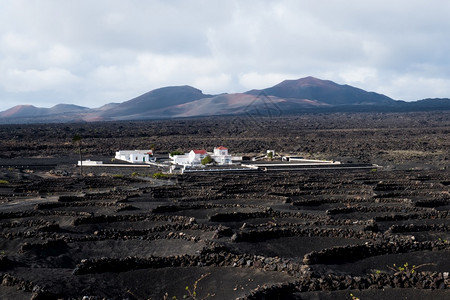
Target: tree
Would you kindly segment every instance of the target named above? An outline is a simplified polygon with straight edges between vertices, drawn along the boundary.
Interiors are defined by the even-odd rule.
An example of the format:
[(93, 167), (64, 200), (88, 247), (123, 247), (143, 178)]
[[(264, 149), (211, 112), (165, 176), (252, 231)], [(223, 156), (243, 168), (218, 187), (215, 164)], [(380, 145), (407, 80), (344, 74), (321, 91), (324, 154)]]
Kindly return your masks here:
[(72, 139), (73, 143), (77, 144), (78, 146), (80, 161), (80, 176), (83, 176), (82, 166), (83, 162), (82, 157), (82, 145), (81, 140), (82, 142), (82, 138), (79, 134), (75, 134)]
[(201, 162), (202, 166), (203, 165), (209, 164), (215, 161), (210, 157), (212, 156), (208, 155), (202, 159)]

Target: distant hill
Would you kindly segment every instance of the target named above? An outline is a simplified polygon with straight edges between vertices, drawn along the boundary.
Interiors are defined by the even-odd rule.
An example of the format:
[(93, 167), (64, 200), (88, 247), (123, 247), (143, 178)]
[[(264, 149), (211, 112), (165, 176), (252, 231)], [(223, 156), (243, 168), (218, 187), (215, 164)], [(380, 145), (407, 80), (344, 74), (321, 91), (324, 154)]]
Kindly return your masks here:
[(211, 97), (211, 95), (205, 95), (198, 89), (188, 86), (173, 86), (169, 87), (165, 87), (153, 90), (149, 92), (120, 104), (110, 109), (104, 111), (99, 115), (106, 119), (133, 119), (148, 118), (148, 116), (158, 117), (158, 114), (153, 113), (156, 111), (201, 99)]
[(77, 115), (81, 113), (89, 112), (92, 109), (85, 107), (69, 104), (59, 104), (49, 108), (42, 108), (36, 107), (32, 105), (18, 105), (0, 113), (0, 123), (5, 123), (1, 121), (10, 119), (11, 120), (18, 120), (20, 124), (23, 122), (28, 123), (30, 118), (37, 120), (51, 116), (57, 119), (62, 117), (62, 115), (70, 114)]
[(261, 90), (253, 90), (246, 93), (251, 94), (258, 94), (263, 93), (267, 95), (283, 98), (305, 99), (317, 101), (331, 105), (352, 105), (369, 104), (373, 105), (390, 104), (396, 103), (394, 102), (396, 101), (384, 95), (372, 92), (368, 92), (348, 85), (340, 85), (328, 80), (322, 80), (312, 77), (307, 77), (296, 80), (286, 80), (272, 87)]
[(41, 108), (30, 105), (19, 105), (0, 113), (0, 123), (65, 122), (124, 120), (137, 120), (222, 115), (256, 114), (260, 116), (277, 116), (310, 112), (363, 111), (387, 112), (391, 111), (450, 110), (450, 99), (445, 98), (433, 99), (427, 99), (411, 102), (395, 100), (387, 96), (373, 92), (369, 92), (349, 85), (341, 85), (328, 80), (323, 80), (312, 77), (308, 77), (295, 80), (287, 80), (268, 88), (241, 93), (212, 95), (203, 94), (201, 90), (188, 86), (173, 86), (156, 89), (122, 103), (111, 103), (94, 109), (68, 104), (60, 104), (50, 108)]

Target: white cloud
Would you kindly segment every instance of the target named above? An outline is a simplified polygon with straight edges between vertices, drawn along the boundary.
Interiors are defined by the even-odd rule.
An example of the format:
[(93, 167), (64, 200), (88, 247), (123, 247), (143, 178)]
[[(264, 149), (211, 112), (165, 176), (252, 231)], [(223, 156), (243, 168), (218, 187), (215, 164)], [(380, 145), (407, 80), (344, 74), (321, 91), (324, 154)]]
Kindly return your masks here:
[(389, 85), (384, 84), (378, 88), (386, 92), (385, 93), (395, 99), (408, 101), (421, 99), (424, 98), (442, 98), (444, 94), (446, 97), (450, 97), (450, 79), (440, 78), (428, 78), (417, 76), (405, 75), (396, 77), (389, 81)]
[(244, 88), (248, 90), (253, 89), (261, 89), (265, 88), (270, 87), (286, 79), (295, 79), (286, 74), (273, 73), (269, 73), (260, 74), (256, 72), (251, 72), (239, 75), (239, 82)]
[(63, 69), (51, 68), (52, 69), (40, 70), (33, 69), (24, 71), (15, 69), (7, 70), (8, 71), (0, 76), (0, 83), (3, 87), (5, 91), (15, 93), (29, 92), (45, 90), (53, 90), (51, 89), (60, 90), (66, 88), (74, 88), (79, 79), (68, 71)]
[(200, 76), (195, 79), (194, 86), (201, 88), (204, 93), (219, 94), (219, 93), (230, 92), (230, 85), (232, 81), (231, 75), (223, 73), (220, 73), (214, 76), (209, 75), (205, 76)]
[(365, 83), (376, 78), (377, 74), (376, 70), (371, 68), (367, 68), (361, 67), (363, 68), (353, 68), (345, 71), (339, 74), (339, 78), (340, 76), (345, 83), (352, 85), (356, 85), (360, 84)]
[(0, 40), (0, 44), (3, 52), (7, 54), (13, 52), (19, 53), (30, 52), (35, 50), (37, 46), (37, 42), (31, 38), (11, 32), (5, 32), (2, 36)]
[(81, 58), (74, 52), (75, 51), (63, 45), (57, 44), (52, 46), (47, 50), (39, 54), (38, 53), (38, 57), (41, 62), (41, 64), (45, 64), (55, 66), (71, 66), (77, 64)]
[(236, 92), (271, 86), (285, 79), (294, 79), (310, 75), (386, 94), (394, 98), (412, 100), (428, 97), (450, 97), (449, 85), (450, 75), (450, 17), (450, 1), (399, 0), (394, 2), (385, 0), (325, 0), (321, 1), (293, 0), (206, 1), (202, 0), (176, 1), (149, 0), (145, 1), (98, 0), (58, 1), (49, 0), (33, 1), (2, 1), (0, 37), (0, 110), (7, 109), (15, 98), (19, 105), (26, 99), (39, 106), (43, 98), (55, 105), (63, 100), (77, 104), (122, 101), (161, 86), (190, 84), (208, 93)]

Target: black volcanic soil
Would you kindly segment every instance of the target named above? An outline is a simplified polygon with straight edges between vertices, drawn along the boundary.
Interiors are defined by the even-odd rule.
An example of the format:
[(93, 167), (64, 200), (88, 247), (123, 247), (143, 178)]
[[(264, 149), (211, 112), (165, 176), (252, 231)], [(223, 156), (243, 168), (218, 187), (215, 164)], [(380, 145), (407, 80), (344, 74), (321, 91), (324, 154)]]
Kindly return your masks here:
[[(0, 126), (1, 141), (0, 148), (0, 299), (112, 299), (180, 299), (196, 290), (195, 299), (351, 299), (352, 295), (361, 299), (450, 299), (450, 233), (449, 114), (438, 113), (381, 114), (328, 114), (278, 118), (235, 118), (83, 124)], [(80, 177), (76, 167), (77, 153), (71, 137), (76, 133), (82, 134), (84, 155), (87, 159), (110, 161), (116, 150), (155, 147), (157, 154), (163, 156), (169, 151), (225, 145), (234, 153), (250, 156), (270, 149), (307, 157), (377, 163), (384, 167), (378, 169), (278, 171), (243, 173), (195, 173), (154, 180), (151, 175), (159, 168), (108, 167), (84, 167), (84, 176)]]

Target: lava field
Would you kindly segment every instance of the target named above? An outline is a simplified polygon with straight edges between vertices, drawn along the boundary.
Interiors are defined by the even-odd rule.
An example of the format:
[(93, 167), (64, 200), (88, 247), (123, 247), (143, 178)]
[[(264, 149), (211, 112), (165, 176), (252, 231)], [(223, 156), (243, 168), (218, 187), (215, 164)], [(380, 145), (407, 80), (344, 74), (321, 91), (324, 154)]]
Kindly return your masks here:
[[(31, 149), (24, 147), (11, 157), (0, 158), (0, 257), (0, 299), (175, 299), (344, 299), (450, 299), (450, 175), (447, 168), (448, 117), (441, 120), (429, 120), (434, 126), (410, 129), (414, 133), (408, 142), (427, 141), (428, 145), (419, 144), (423, 152), (429, 151), (434, 158), (432, 165), (424, 163), (420, 158), (402, 157), (402, 166), (386, 160), (380, 169), (318, 170), (189, 173), (156, 179), (150, 175), (160, 171), (155, 167), (145, 171), (128, 168), (85, 167), (83, 178), (78, 175), (79, 169), (65, 160), (64, 156), (26, 157)], [(401, 143), (388, 136), (389, 147), (369, 150), (363, 160), (399, 151)], [(386, 127), (371, 137), (381, 144), (383, 133), (390, 130)], [(16, 141), (12, 138), (1, 146), (10, 151)], [(98, 146), (106, 149), (111, 141), (104, 136)], [(363, 151), (347, 142), (351, 153)], [(73, 150), (69, 158), (76, 162), (77, 156)], [(224, 139), (238, 141), (236, 137), (229, 135)], [(329, 128), (329, 134), (343, 131)], [(12, 126), (0, 128), (11, 133)], [(21, 157), (22, 168), (16, 164)]]

